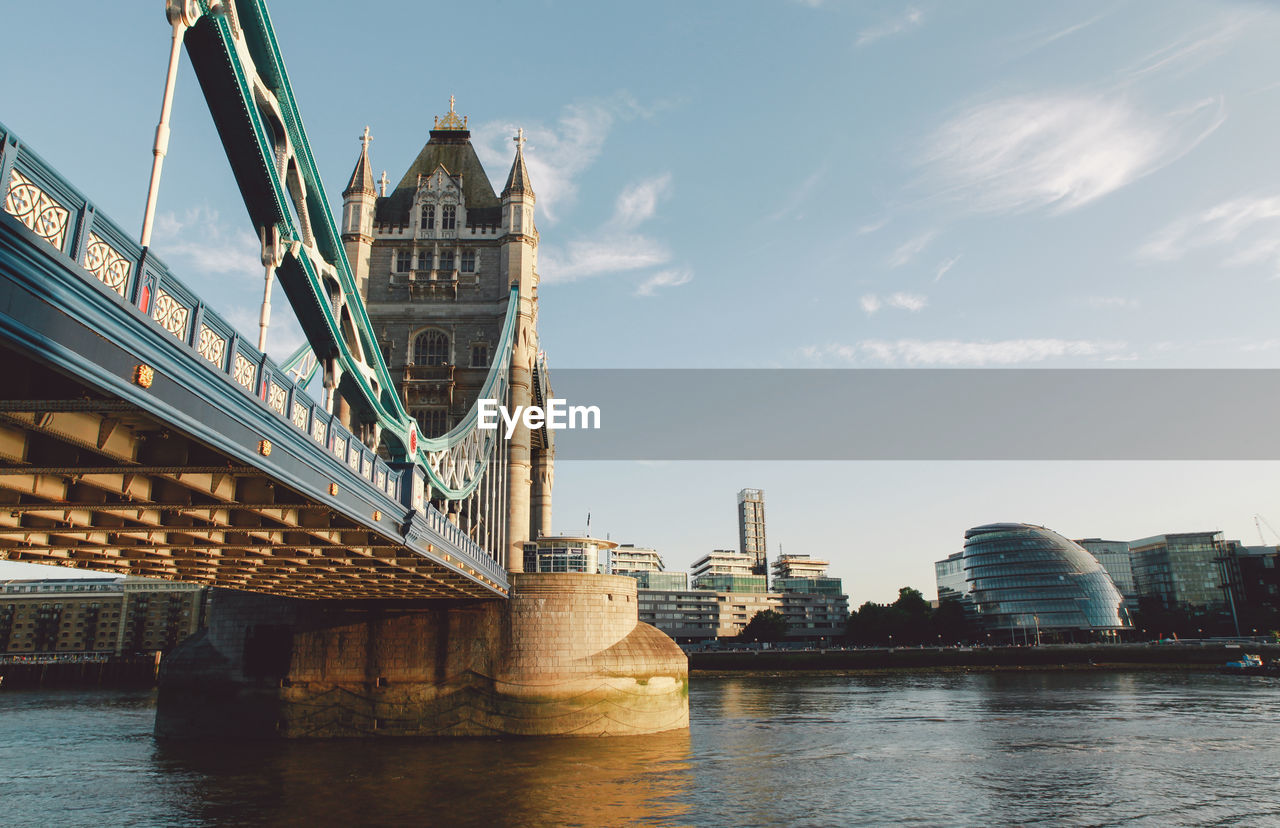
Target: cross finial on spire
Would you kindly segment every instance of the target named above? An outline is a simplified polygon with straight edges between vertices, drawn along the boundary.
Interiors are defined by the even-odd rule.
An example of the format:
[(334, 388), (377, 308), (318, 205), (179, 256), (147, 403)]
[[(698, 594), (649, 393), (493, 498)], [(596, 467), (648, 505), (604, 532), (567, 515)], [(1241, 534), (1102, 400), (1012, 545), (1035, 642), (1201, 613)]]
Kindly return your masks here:
[(368, 146), (372, 139), (370, 131), (370, 127), (366, 125), (360, 139), (362, 143), (364, 152), (367, 152)]
[(451, 95), (449, 100), (450, 104), (449, 112), (443, 116), (435, 116), (433, 124), (433, 129), (440, 130), (463, 130), (467, 129), (467, 118), (458, 116), (455, 110), (456, 101), (455, 96)]
[(522, 151), (524, 145), (526, 141), (524, 134), (523, 128), (518, 128), (517, 135), (512, 140), (516, 143), (518, 151)]

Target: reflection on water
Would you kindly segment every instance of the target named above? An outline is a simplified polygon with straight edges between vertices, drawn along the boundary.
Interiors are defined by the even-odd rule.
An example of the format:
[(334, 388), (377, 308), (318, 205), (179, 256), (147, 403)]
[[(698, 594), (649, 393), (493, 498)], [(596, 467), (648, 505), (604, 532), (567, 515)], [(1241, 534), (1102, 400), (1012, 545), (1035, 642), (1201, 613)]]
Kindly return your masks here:
[(146, 693), (0, 692), (0, 822), (14, 825), (167, 824), (171, 825), (402, 824), (477, 826), (956, 824), (1180, 825), (1280, 823), (1275, 769), (1280, 763), (1280, 681), (1210, 675), (1006, 673), (845, 678), (694, 680), (691, 696), (692, 728), (687, 732), (615, 739), (406, 741), (395, 739), (276, 744), (158, 744), (150, 735), (154, 699)]
[(687, 731), (638, 739), (515, 741), (471, 740), (448, 741), (356, 740), (312, 744), (294, 743), (253, 748), (162, 743), (152, 756), (153, 773), (163, 778), (180, 777), (194, 782), (186, 808), (190, 819), (203, 824), (243, 824), (247, 818), (266, 825), (290, 821), (315, 824), (410, 823), (489, 826), (544, 825), (615, 825), (621, 817), (639, 824), (675, 825), (683, 821), (689, 776), (690, 741)]

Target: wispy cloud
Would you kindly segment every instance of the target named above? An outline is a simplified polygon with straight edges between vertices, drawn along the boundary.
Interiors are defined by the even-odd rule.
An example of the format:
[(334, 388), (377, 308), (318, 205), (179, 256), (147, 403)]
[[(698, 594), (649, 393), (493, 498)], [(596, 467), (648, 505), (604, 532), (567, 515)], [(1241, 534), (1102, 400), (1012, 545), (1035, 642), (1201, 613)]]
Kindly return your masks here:
[(889, 223), (889, 219), (885, 218), (862, 225), (856, 231), (856, 235), (860, 236), (872, 234), (884, 228)]
[(1280, 274), (1280, 196), (1248, 196), (1227, 201), (1200, 212), (1174, 221), (1148, 239), (1137, 251), (1138, 259), (1150, 262), (1165, 262), (1179, 260), (1197, 251), (1215, 252), (1224, 266), (1241, 266), (1268, 263)]
[(549, 246), (542, 251), (540, 269), (544, 283), (568, 282), (608, 273), (626, 272), (664, 265), (671, 260), (671, 253), (664, 243), (640, 232), (640, 226), (655, 216), (660, 201), (670, 193), (672, 178), (668, 172), (630, 184), (617, 196), (613, 215), (588, 237), (569, 241), (563, 247)]
[(670, 187), (672, 178), (669, 172), (658, 176), (640, 181), (625, 188), (617, 198), (612, 224), (622, 230), (632, 230), (655, 215), (659, 200), (666, 195)]
[(1171, 70), (1189, 67), (1227, 52), (1238, 37), (1250, 30), (1258, 15), (1247, 11), (1233, 10), (1207, 26), (1177, 38), (1164, 46), (1142, 57), (1125, 73), (1129, 76), (1135, 78), (1156, 73), (1168, 74)]
[(1034, 339), (1014, 339), (986, 341), (900, 339), (896, 340), (867, 339), (852, 344), (811, 346), (802, 349), (802, 355), (815, 362), (916, 367), (967, 367), (1000, 366), (1035, 363), (1064, 358), (1105, 358), (1123, 351), (1126, 343), (1095, 340)]
[(1011, 46), (1009, 52), (1011, 57), (1021, 57), (1039, 50), (1090, 27), (1110, 14), (1114, 10), (1107, 10), (1082, 21), (1068, 26), (1052, 30), (1041, 29), (1024, 35), (1016, 40)]
[(508, 121), (494, 121), (477, 126), (473, 131), (473, 143), (482, 161), (493, 177), (501, 182), (512, 162), (514, 149), (511, 140), (519, 126), (524, 128), (527, 141), (525, 156), (533, 186), (538, 196), (538, 211), (548, 224), (555, 224), (577, 197), (579, 177), (598, 160), (613, 127), (619, 122), (648, 117), (662, 108), (663, 104), (646, 107), (627, 94), (621, 93), (610, 98), (578, 102), (565, 106), (554, 125), (538, 122), (518, 124)]
[(776, 222), (784, 219), (799, 220), (804, 218), (804, 209), (812, 200), (814, 192), (828, 174), (827, 165), (824, 164), (795, 186), (777, 209), (767, 216), (768, 222)]
[(653, 296), (659, 289), (679, 286), (689, 283), (693, 278), (692, 272), (688, 270), (663, 270), (653, 275), (644, 281), (637, 287), (635, 294), (639, 296)]
[(1206, 100), (1172, 113), (1154, 114), (1142, 111), (1124, 99), (1071, 94), (1013, 96), (971, 107), (942, 125), (929, 139), (921, 163), (941, 184), (941, 192), (980, 211), (1009, 212), (1045, 208), (1066, 212), (1097, 200), (1177, 160), (1216, 130), (1226, 118), (1221, 100)]
[(180, 217), (173, 212), (160, 213), (156, 218), (152, 247), (168, 263), (180, 271), (197, 271), (203, 274), (216, 275), (235, 273), (259, 279), (263, 276), (259, 240), (248, 230), (238, 226), (234, 228), (226, 226), (217, 211), (204, 205), (186, 210)]
[(889, 267), (898, 268), (910, 263), (930, 244), (937, 234), (935, 230), (929, 230), (916, 236), (900, 245), (891, 255), (888, 260)]
[(550, 248), (543, 254), (540, 269), (544, 283), (569, 282), (602, 274), (631, 271), (665, 264), (671, 257), (670, 251), (662, 243), (642, 235), (626, 235), (597, 240), (572, 240), (563, 248)]
[(959, 254), (942, 261), (938, 266), (934, 279), (935, 284), (945, 275), (960, 261), (963, 256)]
[(917, 312), (924, 308), (927, 303), (927, 297), (920, 294), (916, 294), (901, 292), (896, 292), (886, 298), (886, 303), (891, 307), (912, 312)]
[(923, 295), (904, 292), (896, 292), (882, 298), (874, 294), (867, 294), (861, 297), (859, 301), (864, 312), (871, 315), (885, 307), (914, 312), (922, 310), (927, 305), (927, 297)]
[(916, 28), (924, 22), (924, 14), (916, 8), (909, 8), (902, 14), (874, 26), (869, 27), (859, 32), (855, 41), (855, 46), (862, 47), (891, 36), (903, 33)]

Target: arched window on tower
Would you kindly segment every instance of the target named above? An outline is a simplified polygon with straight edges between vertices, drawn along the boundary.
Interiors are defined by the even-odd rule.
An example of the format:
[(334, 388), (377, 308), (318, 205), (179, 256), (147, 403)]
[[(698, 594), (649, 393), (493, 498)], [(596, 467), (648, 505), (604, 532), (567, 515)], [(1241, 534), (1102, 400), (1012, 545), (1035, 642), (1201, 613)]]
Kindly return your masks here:
[(456, 229), (456, 206), (447, 204), (442, 206), (441, 221), (441, 230), (447, 230)]
[(464, 249), (461, 255), (461, 265), (460, 270), (465, 273), (473, 273), (476, 269), (476, 253), (474, 249)]
[(422, 208), (421, 229), (433, 229), (435, 222), (435, 209), (434, 205), (424, 205)]
[(434, 330), (428, 330), (418, 335), (414, 342), (413, 355), (413, 361), (415, 365), (443, 365), (448, 362), (449, 352), (449, 340), (447, 335), (440, 331)]

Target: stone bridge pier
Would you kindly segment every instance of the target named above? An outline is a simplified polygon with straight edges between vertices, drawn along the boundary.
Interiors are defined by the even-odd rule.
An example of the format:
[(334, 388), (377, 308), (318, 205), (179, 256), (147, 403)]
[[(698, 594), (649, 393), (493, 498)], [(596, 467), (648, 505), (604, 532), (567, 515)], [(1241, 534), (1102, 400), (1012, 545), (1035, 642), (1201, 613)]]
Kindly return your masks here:
[(163, 661), (155, 733), (164, 738), (292, 738), (374, 736), (571, 736), (641, 734), (688, 726), (688, 673), (686, 656), (666, 634), (638, 620), (636, 580), (621, 576), (570, 574), (512, 574), (509, 600), (441, 601), (305, 601), (223, 590), (216, 591), (209, 629), (180, 645)]

